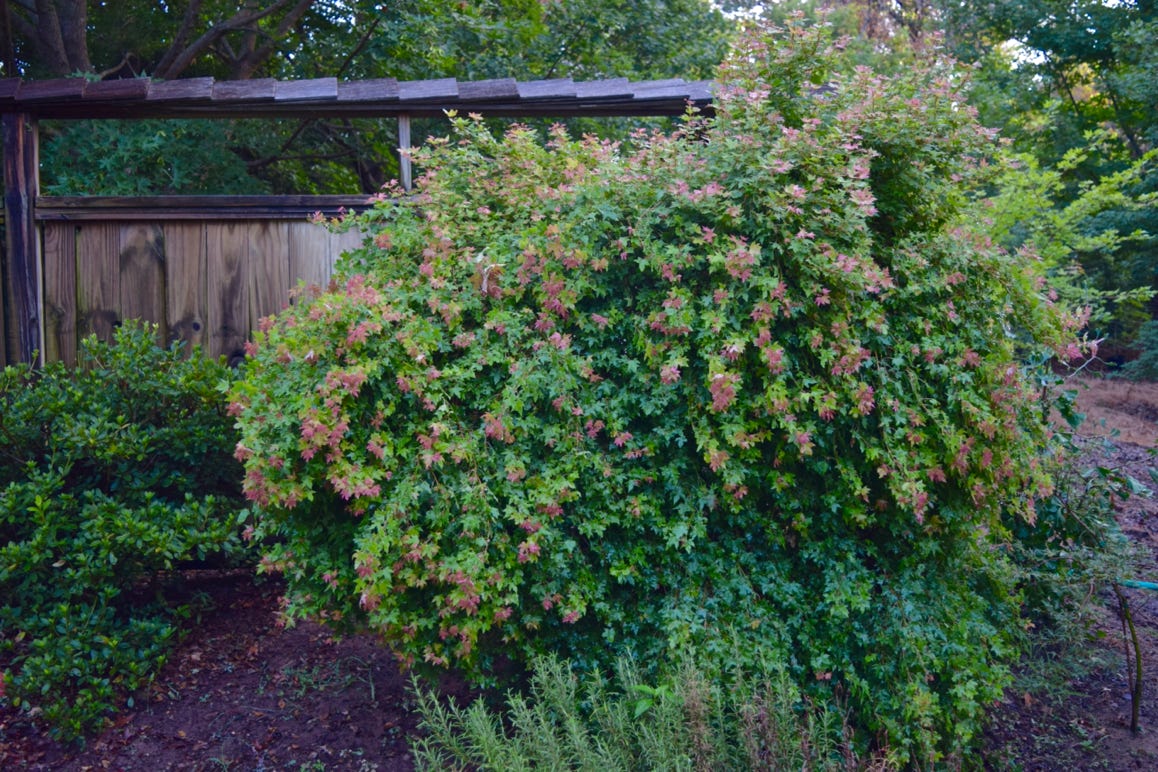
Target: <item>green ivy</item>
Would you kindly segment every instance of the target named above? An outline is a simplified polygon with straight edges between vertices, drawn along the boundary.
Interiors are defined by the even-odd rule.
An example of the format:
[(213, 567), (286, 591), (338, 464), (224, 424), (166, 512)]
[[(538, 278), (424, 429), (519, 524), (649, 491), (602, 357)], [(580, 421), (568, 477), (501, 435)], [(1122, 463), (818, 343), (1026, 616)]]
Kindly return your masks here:
[(21, 365), (0, 372), (0, 666), (1, 698), (43, 719), (57, 738), (74, 739), (98, 727), (127, 694), (152, 679), (178, 630), (155, 582), (158, 572), (241, 552), (239, 467), (230, 455), (236, 436), (217, 387), (230, 373), (221, 363), (154, 345), (155, 329), (129, 323), (117, 331), (113, 345), (87, 338), (76, 371), (56, 362), (39, 371)]
[(639, 133), (630, 147), (553, 131), (547, 141), (518, 126), (496, 137), (478, 120), (454, 117), (455, 138), (433, 141), (414, 156), (421, 169), (413, 201), (388, 190), (379, 207), (353, 220), (370, 238), (339, 265), (337, 279), (263, 325), (244, 379), (232, 392), (248, 494), (260, 511), (257, 535), (278, 540), (263, 564), (289, 580), (289, 613), (371, 625), (414, 665), (460, 666), (482, 682), (493, 682), (498, 658), (526, 662), (541, 652), (561, 654), (583, 671), (609, 665), (625, 650), (648, 662), (687, 651), (722, 668), (778, 661), (814, 696), (847, 698), (856, 725), (902, 760), (923, 764), (960, 754), (1007, 679), (1019, 609), (1011, 572), (998, 545), (1009, 536), (1002, 515), (1029, 520), (1052, 484), (1038, 456), (1050, 444), (1036, 389), (1021, 366), (1024, 354), (1044, 348), (1077, 356), (1076, 327), (1047, 296), (1038, 265), (995, 247), (959, 223), (971, 186), (984, 179), (992, 138), (965, 106), (960, 71), (933, 60), (886, 79), (850, 63), (825, 27), (792, 26), (750, 33), (718, 74), (714, 116), (691, 115), (674, 135)]

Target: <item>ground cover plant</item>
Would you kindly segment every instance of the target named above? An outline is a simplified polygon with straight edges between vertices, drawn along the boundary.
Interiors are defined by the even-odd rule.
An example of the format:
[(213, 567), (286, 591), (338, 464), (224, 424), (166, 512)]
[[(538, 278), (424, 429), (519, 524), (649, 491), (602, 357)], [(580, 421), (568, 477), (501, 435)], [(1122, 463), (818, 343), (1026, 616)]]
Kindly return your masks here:
[(240, 469), (231, 456), (235, 436), (218, 388), (230, 371), (220, 363), (155, 346), (156, 328), (126, 323), (111, 344), (88, 338), (75, 371), (58, 362), (37, 370), (29, 366), (8, 367), (0, 375), (0, 699), (39, 716), (57, 738), (74, 739), (102, 725), (106, 716), (157, 672), (176, 633), (180, 609), (165, 608), (157, 573), (190, 563), (242, 552)]
[(617, 661), (612, 684), (591, 673), (581, 684), (575, 673), (553, 656), (532, 661), (532, 678), (527, 694), (511, 693), (504, 713), (490, 712), (482, 699), (462, 708), (451, 699), (445, 702), (421, 684), (414, 683), (422, 720), (413, 746), (417, 770), (476, 769), (527, 770), (537, 769), (674, 770), (796, 769), (822, 771), (872, 769), (853, 749), (840, 713), (833, 708), (802, 712), (800, 693), (782, 668), (774, 672), (758, 669), (725, 687), (686, 664), (667, 681), (651, 684), (641, 679), (638, 665), (627, 657)]
[(718, 75), (714, 116), (691, 116), (678, 133), (638, 135), (632, 147), (554, 132), (547, 143), (518, 126), (498, 137), (472, 118), (455, 117), (456, 136), (414, 153), (423, 170), (412, 206), (392, 194), (353, 223), (372, 234), (363, 249), (343, 259), (333, 283), (265, 322), (230, 404), (243, 435), (236, 450), (257, 515), (255, 536), (274, 541), (263, 566), (286, 574), (289, 615), (317, 615), (337, 624), (370, 625), (414, 666), (459, 666), (482, 683), (494, 683), (501, 662), (525, 664), (546, 651), (563, 656), (581, 673), (607, 668), (625, 651), (650, 664), (688, 657), (711, 678), (773, 661), (815, 700), (847, 700), (853, 726), (903, 764), (957, 762), (1007, 680), (1020, 622), (1017, 579), (1009, 558), (1010, 523), (1035, 521), (1035, 504), (1053, 493), (1046, 462), (1050, 434), (1031, 360), (1079, 354), (1073, 335), (1082, 322), (1056, 307), (1030, 254), (1007, 254), (961, 224), (971, 189), (985, 178), (994, 140), (965, 107), (960, 71), (932, 57), (887, 80), (849, 62), (828, 29), (794, 25), (748, 34)]

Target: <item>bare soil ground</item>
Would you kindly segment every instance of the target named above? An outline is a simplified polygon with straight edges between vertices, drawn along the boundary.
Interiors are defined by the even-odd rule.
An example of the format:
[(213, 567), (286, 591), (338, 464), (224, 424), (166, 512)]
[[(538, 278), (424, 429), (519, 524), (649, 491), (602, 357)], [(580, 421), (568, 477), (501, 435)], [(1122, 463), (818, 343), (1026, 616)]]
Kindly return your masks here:
[[(1131, 703), (1126, 646), (1116, 598), (1108, 588), (1097, 589), (1103, 608), (1083, 655), (1084, 661), (1064, 688), (1009, 690), (1003, 703), (995, 707), (987, 739), (984, 768), (995, 770), (1098, 770), (1158, 770), (1158, 591), (1124, 588), (1136, 626), (1144, 665), (1140, 733), (1131, 733)], [(1086, 463), (1116, 469), (1153, 488), (1150, 469), (1158, 465), (1153, 451), (1158, 444), (1158, 384), (1086, 378), (1071, 381), (1068, 387), (1077, 389), (1078, 410), (1087, 416), (1079, 431), (1085, 439)], [(1137, 576), (1120, 578), (1158, 582), (1158, 496), (1136, 495), (1116, 503), (1116, 516), (1123, 531), (1139, 549), (1140, 563)]]
[[(0, 770), (114, 770), (158, 772), (165, 770), (413, 770), (407, 742), (418, 726), (407, 681), (390, 652), (367, 634), (338, 640), (322, 627), (306, 623), (287, 630), (276, 622), (280, 586), (272, 580), (257, 584), (247, 575), (220, 574), (188, 577), (204, 603), (200, 617), (151, 687), (134, 696), (134, 705), (115, 717), (105, 731), (81, 749), (54, 744), (33, 721), (11, 710), (0, 710)], [(1106, 595), (1107, 610), (1090, 642), (1088, 660), (1092, 665), (1060, 691), (1012, 690), (996, 709), (979, 764), (991, 770), (1158, 770), (1158, 592), (1128, 590), (1146, 664), (1140, 735), (1130, 733), (1130, 701), (1122, 634), (1112, 595)], [(1158, 445), (1158, 385), (1087, 379), (1080, 383), (1079, 406), (1089, 417), (1083, 427), (1093, 462), (1120, 467), (1141, 481), (1149, 482), (1148, 468), (1158, 463), (1148, 450)], [(1119, 504), (1118, 517), (1125, 532), (1140, 545), (1146, 558), (1139, 579), (1158, 581), (1158, 499), (1135, 496)], [(461, 699), (469, 695), (463, 684), (450, 679), (440, 687)], [(1105, 448), (1095, 438), (1109, 438)]]

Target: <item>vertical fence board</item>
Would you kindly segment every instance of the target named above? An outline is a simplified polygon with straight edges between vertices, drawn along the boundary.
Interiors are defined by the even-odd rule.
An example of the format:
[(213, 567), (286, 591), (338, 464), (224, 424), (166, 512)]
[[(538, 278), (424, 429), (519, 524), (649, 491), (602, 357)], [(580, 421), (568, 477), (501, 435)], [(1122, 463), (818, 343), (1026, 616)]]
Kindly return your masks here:
[(162, 226), (165, 247), (166, 291), (166, 324), (170, 343), (181, 341), (187, 353), (197, 346), (206, 346), (207, 304), (207, 271), (206, 226), (203, 222), (171, 222)]
[[(6, 324), (5, 320), (8, 314), (7, 307), (7, 289), (3, 282), (0, 282), (0, 368), (7, 367), (8, 363), (7, 353), (7, 341)], [(0, 267), (4, 264), (6, 260), (2, 251), (0, 253)]]
[[(8, 366), (7, 347), (6, 319), (8, 314), (7, 303), (8, 305), (8, 293), (6, 284), (0, 279), (0, 368)], [(3, 266), (7, 263), (6, 250), (6, 245), (0, 243), (0, 278), (3, 274)]]
[(4, 268), (5, 285), (0, 291), (5, 297), (3, 312), (7, 315), (6, 332), (10, 337), (5, 342), (9, 355), (14, 361), (33, 362), (36, 354), (42, 359), (42, 286), (40, 240), (35, 221), (34, 203), (39, 191), (38, 132), (35, 119), (31, 115), (20, 113), (5, 113), (0, 120), (0, 132), (3, 136), (3, 174), (5, 235)]
[(246, 263), (246, 272), (249, 300), (249, 331), (257, 329), (261, 318), (274, 314), (283, 309), (288, 303), (291, 284), (290, 275), (289, 225), (283, 222), (250, 222), (249, 254)]
[(44, 352), (45, 362), (62, 361), (71, 367), (75, 364), (77, 351), (77, 227), (70, 222), (46, 223), (43, 232), (43, 247), (45, 274), (45, 329)]
[(339, 256), (344, 252), (360, 247), (363, 241), (364, 237), (363, 233), (352, 229), (347, 231), (339, 233), (331, 233), (330, 250), (330, 262), (331, 269)]
[(123, 319), (138, 319), (158, 325), (158, 343), (163, 343), (167, 338), (165, 306), (165, 247), (162, 229), (158, 224), (141, 223), (121, 226), (119, 233), (120, 310)]
[(231, 364), (240, 363), (244, 357), (244, 344), (248, 337), (248, 293), (245, 286), (246, 272), (245, 265), (249, 252), (248, 222), (217, 222), (206, 224), (207, 268), (207, 328), (209, 333), (208, 350), (212, 357), (226, 356)]
[(77, 292), (77, 326), (79, 339), (94, 333), (103, 340), (111, 340), (115, 329), (123, 318), (120, 313), (119, 226), (114, 223), (86, 223), (78, 229), (76, 270)]
[(306, 222), (291, 223), (288, 236), (289, 242), (289, 269), (291, 280), (295, 285), (300, 281), (307, 285), (317, 285), (324, 288), (327, 283), (332, 269), (329, 244), (330, 234), (324, 227)]

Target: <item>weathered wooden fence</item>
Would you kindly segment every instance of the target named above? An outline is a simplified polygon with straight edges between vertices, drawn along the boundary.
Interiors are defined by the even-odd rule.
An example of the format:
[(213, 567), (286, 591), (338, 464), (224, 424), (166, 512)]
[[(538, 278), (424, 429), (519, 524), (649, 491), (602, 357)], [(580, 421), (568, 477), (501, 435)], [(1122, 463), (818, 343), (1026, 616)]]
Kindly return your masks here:
[[(335, 233), (306, 219), (311, 203), (333, 211), (335, 199), (216, 197), (203, 199), (127, 199), (105, 198), (43, 199), (36, 209), (43, 249), (44, 361), (75, 362), (78, 342), (89, 333), (107, 338), (124, 319), (141, 319), (157, 323), (162, 341), (180, 340), (215, 357), (223, 355), (234, 361), (243, 356), (244, 344), (260, 318), (277, 312), (289, 302), (291, 289), (301, 282), (323, 284), (329, 277), (338, 254), (361, 243), (358, 232)], [(364, 197), (343, 203), (365, 203)]]

